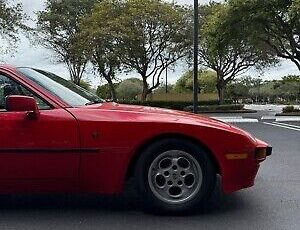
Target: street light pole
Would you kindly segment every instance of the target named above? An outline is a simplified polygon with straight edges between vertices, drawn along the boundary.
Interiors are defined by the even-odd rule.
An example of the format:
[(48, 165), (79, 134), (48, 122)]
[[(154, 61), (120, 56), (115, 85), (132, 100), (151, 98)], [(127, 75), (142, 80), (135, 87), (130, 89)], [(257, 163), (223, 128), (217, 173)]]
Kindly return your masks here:
[(167, 95), (168, 92), (168, 68), (166, 68), (166, 82), (165, 89)]
[(165, 83), (166, 84), (165, 87), (165, 91), (167, 95), (168, 91), (168, 63), (170, 59), (171, 58), (167, 57), (165, 59), (166, 64), (165, 62), (166, 66), (166, 69), (165, 67), (166, 72), (166, 76)]
[(198, 93), (199, 89), (198, 80), (198, 54), (199, 36), (199, 18), (198, 14), (199, 10), (199, 5), (198, 0), (194, 0), (194, 68), (193, 75), (194, 79), (193, 84), (193, 109), (194, 113), (198, 113)]

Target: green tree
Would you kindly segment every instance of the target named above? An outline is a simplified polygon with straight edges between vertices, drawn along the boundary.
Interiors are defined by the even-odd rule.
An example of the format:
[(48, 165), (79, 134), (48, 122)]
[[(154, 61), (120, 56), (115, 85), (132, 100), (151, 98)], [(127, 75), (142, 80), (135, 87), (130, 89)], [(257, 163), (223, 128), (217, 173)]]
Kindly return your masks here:
[(113, 19), (117, 21), (118, 29), (116, 32), (118, 45), (121, 51), (120, 56), (122, 67), (129, 71), (136, 71), (141, 77), (143, 81), (143, 85), (142, 100), (146, 100), (148, 94), (149, 94), (160, 85), (160, 77), (166, 68), (171, 68), (177, 61), (186, 56), (190, 42), (189, 35), (192, 34), (190, 25), (191, 21), (187, 14), (187, 10), (172, 3), (168, 3), (161, 0), (129, 0), (124, 2), (122, 12), (123, 13)]
[(296, 75), (286, 75), (288, 76), (284, 76), (282, 79), (283, 82), (292, 82), (300, 84), (300, 76)]
[[(105, 85), (101, 85), (97, 87), (96, 94), (101, 98), (109, 100), (111, 99), (111, 95), (110, 86), (107, 84), (103, 84)], [(114, 84), (114, 88), (117, 88), (119, 83), (112, 83)]]
[[(252, 98), (253, 95), (251, 95), (250, 90), (256, 87), (260, 87), (261, 83), (262, 80), (258, 78), (253, 78), (249, 76), (245, 76), (238, 79), (236, 79), (229, 83), (227, 88), (226, 89), (226, 97), (233, 99), (235, 101), (236, 101), (240, 99), (246, 100), (244, 99)], [(257, 92), (260, 90), (256, 91)], [(255, 97), (254, 100), (256, 99)]]
[(165, 83), (161, 83), (159, 87), (156, 88), (153, 92), (153, 93), (160, 94), (165, 94), (167, 89), (168, 94), (169, 93), (175, 92), (174, 91), (174, 86), (175, 85), (168, 83), (167, 88)]
[(93, 91), (92, 88), (91, 83), (89, 81), (81, 79), (80, 84), (79, 86), (89, 91)]
[(117, 20), (115, 20), (121, 13), (121, 2), (116, 1), (112, 0), (105, 0), (100, 3), (96, 4), (93, 10), (91, 15), (83, 20), (81, 24), (82, 36), (87, 40), (89, 45), (85, 46), (91, 54), (90, 57), (92, 63), (99, 74), (101, 78), (105, 79), (110, 89), (111, 99), (116, 101), (117, 95), (113, 81), (116, 80), (116, 73), (120, 67), (120, 61), (119, 59), (120, 51), (116, 41), (116, 34), (113, 32), (117, 30)]
[(80, 26), (79, 26), (81, 19), (90, 13), (97, 0), (59, 0), (61, 1), (46, 0), (46, 6), (45, 10), (40, 11), (37, 13), (38, 17), (37, 30), (40, 44), (50, 49), (55, 52), (57, 60), (66, 64), (70, 74), (71, 79), (75, 84), (79, 85), (87, 64), (89, 56), (85, 48), (87, 44), (85, 39), (80, 34)]
[[(200, 69), (198, 76), (199, 85), (200, 93), (215, 93), (216, 91), (216, 85), (217, 77), (215, 72), (207, 69)], [(193, 71), (189, 70), (181, 77), (179, 78), (174, 87), (174, 91), (178, 92), (179, 93), (193, 92)]]
[(136, 99), (141, 95), (143, 87), (143, 81), (137, 78), (129, 78), (124, 80), (118, 85), (117, 90), (118, 99), (123, 100), (132, 100)]
[(257, 41), (259, 46), (263, 46), (267, 45), (269, 49), (276, 53), (278, 57), (287, 59), (291, 61), (300, 69), (300, 0), (228, 0), (228, 9), (224, 23), (226, 24), (228, 32), (229, 33), (234, 35), (239, 34)]
[[(2, 44), (0, 47), (0, 52), (10, 52), (14, 49), (11, 48), (14, 47), (19, 38), (18, 36), (19, 31), (23, 29), (28, 29), (24, 24), (24, 20), (26, 17), (22, 12), (22, 4), (18, 4), (10, 6), (9, 1), (5, 0), (0, 0), (0, 42), (2, 39)], [(7, 47), (4, 47), (4, 42), (8, 43), (9, 50)]]
[(232, 99), (236, 102), (240, 99), (245, 99), (248, 95), (249, 97), (249, 90), (250, 90), (247, 86), (243, 84), (239, 81), (233, 80), (233, 81), (229, 83), (226, 89), (226, 97)]
[(282, 77), (282, 80), (278, 81), (278, 87), (276, 87), (276, 94), (280, 97), (281, 97), (286, 101), (288, 102), (293, 101), (298, 101), (300, 98), (300, 76), (290, 75)]
[(208, 5), (202, 6), (200, 10), (200, 23), (201, 27), (200, 30), (201, 34), (200, 39), (200, 48), (199, 50), (200, 64), (217, 72), (217, 82), (216, 86), (218, 91), (219, 99), (219, 103), (222, 104), (224, 100), (224, 95), (227, 84), (246, 71), (251, 68), (263, 69), (265, 67), (275, 63), (274, 54), (268, 50), (266, 46), (257, 48), (255, 41), (241, 33), (239, 34), (234, 34), (228, 33), (226, 20), (228, 12), (228, 8), (227, 4), (211, 3)]
[(261, 92), (260, 92), (264, 102), (272, 102), (274, 101), (276, 97), (276, 93), (274, 89), (276, 88), (276, 81), (266, 81), (261, 87)]

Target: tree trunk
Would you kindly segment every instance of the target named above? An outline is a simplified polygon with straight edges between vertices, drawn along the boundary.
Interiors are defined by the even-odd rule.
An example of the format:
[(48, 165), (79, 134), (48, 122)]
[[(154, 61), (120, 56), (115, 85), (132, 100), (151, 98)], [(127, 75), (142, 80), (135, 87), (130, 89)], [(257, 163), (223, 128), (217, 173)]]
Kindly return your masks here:
[(79, 86), (80, 86), (80, 82), (79, 77), (74, 74), (71, 72), (70, 71), (71, 80), (73, 83)]
[(70, 74), (71, 78), (71, 81), (75, 84), (79, 86), (80, 86), (80, 82), (81, 80), (80, 75), (81, 74), (76, 71), (76, 67), (74, 67), (74, 64), (72, 67), (68, 67), (69, 69)]
[(77, 77), (76, 76), (75, 84), (79, 86), (80, 86), (80, 79)]
[(117, 100), (116, 90), (112, 81), (107, 79), (108, 84), (109, 86), (111, 97), (112, 100), (115, 101)]
[(218, 88), (219, 103), (219, 105), (225, 104), (224, 103), (224, 95), (225, 91), (224, 93), (225, 89), (223, 88)]
[(219, 100), (219, 105), (222, 105), (224, 102), (225, 90), (226, 84), (224, 80), (223, 81), (223, 77), (218, 78), (220, 77), (218, 77), (217, 88)]
[(145, 78), (143, 76), (143, 89), (141, 97), (141, 101), (144, 101), (142, 102), (146, 101), (147, 97), (149, 93), (148, 84)]
[(75, 84), (79, 86), (80, 86), (80, 81), (78, 77), (77, 76), (73, 76), (73, 80), (74, 78), (73, 83)]

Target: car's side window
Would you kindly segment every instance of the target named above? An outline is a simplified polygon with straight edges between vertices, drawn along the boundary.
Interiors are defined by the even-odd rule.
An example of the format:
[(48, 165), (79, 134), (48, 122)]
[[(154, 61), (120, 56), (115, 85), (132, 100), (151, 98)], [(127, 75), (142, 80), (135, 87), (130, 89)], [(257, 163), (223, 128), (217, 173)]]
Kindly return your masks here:
[(21, 95), (34, 97), (36, 99), (39, 109), (43, 110), (44, 109), (50, 109), (51, 107), (43, 100), (18, 83), (14, 81), (8, 77), (0, 73), (0, 111), (5, 111), (5, 99), (7, 96), (14, 95)]

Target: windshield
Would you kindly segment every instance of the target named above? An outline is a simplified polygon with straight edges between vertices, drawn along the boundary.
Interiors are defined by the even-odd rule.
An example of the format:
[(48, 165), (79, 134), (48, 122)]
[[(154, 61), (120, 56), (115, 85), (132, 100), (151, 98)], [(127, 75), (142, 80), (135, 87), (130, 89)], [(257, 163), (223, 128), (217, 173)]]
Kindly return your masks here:
[(104, 102), (101, 98), (69, 81), (62, 78), (52, 73), (45, 71), (36, 69), (21, 67), (16, 70), (48, 91), (52, 94), (56, 96), (69, 105), (73, 107), (81, 106), (89, 104), (99, 103)]

